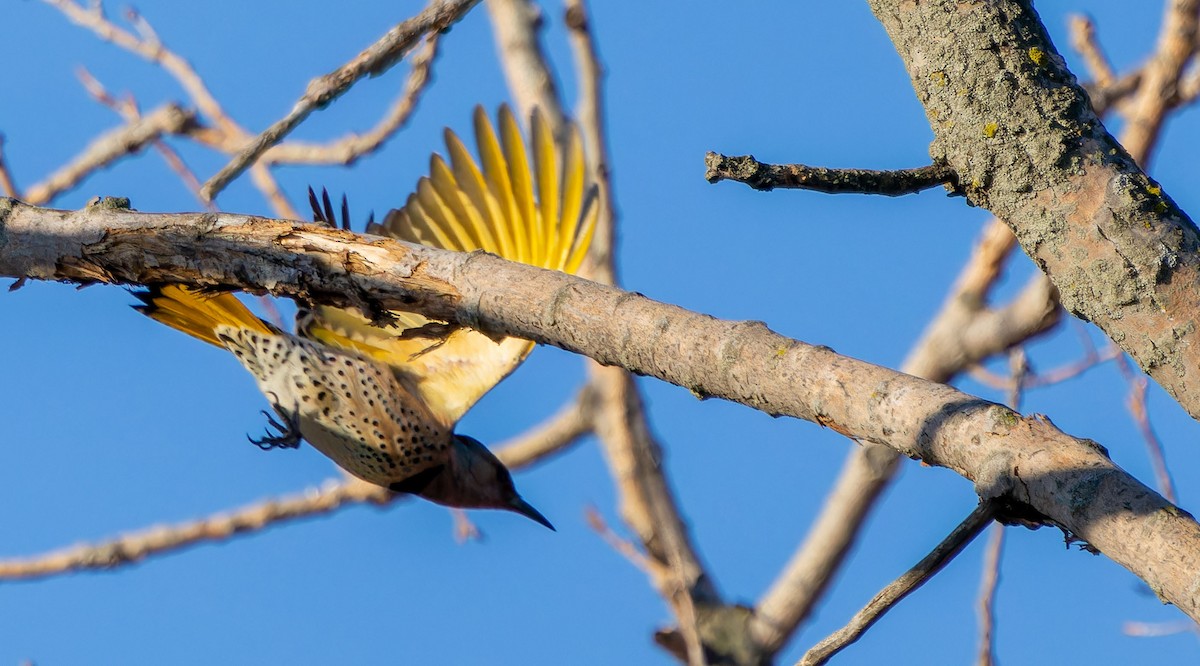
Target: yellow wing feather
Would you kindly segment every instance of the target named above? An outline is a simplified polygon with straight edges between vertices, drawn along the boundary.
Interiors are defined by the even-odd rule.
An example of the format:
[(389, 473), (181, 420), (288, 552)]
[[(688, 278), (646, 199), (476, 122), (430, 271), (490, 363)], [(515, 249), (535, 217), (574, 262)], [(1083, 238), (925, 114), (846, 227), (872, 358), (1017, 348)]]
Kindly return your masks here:
[(568, 147), (563, 166), (565, 171), (562, 183), (562, 205), (560, 219), (561, 228), (559, 236), (562, 240), (559, 250), (558, 264), (562, 265), (566, 263), (570, 255), (572, 242), (575, 238), (583, 203), (585, 166), (581, 139), (577, 130), (572, 129), (568, 136)]
[(517, 254), (513, 242), (512, 231), (505, 221), (497, 203), (489, 191), (483, 175), (463, 143), (448, 128), (445, 132), (445, 139), (451, 162), (451, 166), (461, 195), (478, 214), (478, 224), (495, 238), (497, 245), (495, 252), (501, 256), (516, 258)]
[(531, 261), (529, 246), (529, 234), (523, 219), (519, 217), (507, 162), (491, 124), (482, 108), (477, 106), (474, 116), (477, 144), (483, 168), (484, 179), (491, 200), (495, 201), (499, 208), (498, 217), (494, 218), (498, 225), (511, 231), (514, 260), (526, 263)]
[(550, 129), (542, 119), (539, 112), (535, 110), (531, 120), (532, 145), (534, 154), (534, 174), (537, 182), (538, 206), (547, 245), (548, 258), (553, 261), (561, 244), (558, 206), (560, 198), (558, 155), (557, 147)]
[[(528, 152), (515, 118), (507, 107), (501, 107), (498, 116), (499, 135), (480, 107), (473, 116), (479, 164), (453, 132), (445, 131), (450, 164), (435, 154), (431, 160), (429, 177), (421, 179), (403, 209), (390, 211), (376, 231), (403, 240), (458, 251), (482, 250), (545, 268), (575, 272), (585, 259), (598, 215), (594, 188), (587, 188), (584, 154), (578, 132), (572, 127), (563, 151), (536, 110), (531, 120), (531, 139)], [(398, 328), (376, 328), (356, 313), (324, 307), (313, 310), (300, 325), (301, 333), (329, 345), (351, 349), (403, 369), (406, 375), (417, 379), (417, 389), (432, 412), (451, 426), (483, 395), (518, 366), (530, 352), (534, 343), (510, 337), (498, 342), (472, 330), (458, 329), (447, 335), (421, 329), (432, 322), (415, 313), (397, 312)]]
[(536, 199), (532, 187), (532, 175), (523, 138), (515, 117), (507, 106), (502, 106), (499, 113), (499, 121), (503, 151), (507, 158), (511, 188), (517, 213), (516, 219), (520, 219), (529, 233), (531, 251), (529, 262), (535, 265), (543, 265), (546, 255), (546, 242), (543, 222), (537, 211)]

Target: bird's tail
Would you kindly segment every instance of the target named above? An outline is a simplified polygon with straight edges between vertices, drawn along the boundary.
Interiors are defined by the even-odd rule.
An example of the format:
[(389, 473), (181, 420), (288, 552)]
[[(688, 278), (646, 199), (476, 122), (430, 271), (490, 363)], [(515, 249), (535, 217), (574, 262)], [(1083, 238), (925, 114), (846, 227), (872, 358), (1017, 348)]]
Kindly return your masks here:
[(230, 292), (209, 292), (179, 285), (153, 286), (152, 288), (133, 294), (144, 303), (133, 308), (159, 322), (216, 346), (224, 348), (215, 331), (218, 326), (223, 325), (250, 330), (265, 334), (275, 334), (270, 326), (252, 314), (248, 308)]

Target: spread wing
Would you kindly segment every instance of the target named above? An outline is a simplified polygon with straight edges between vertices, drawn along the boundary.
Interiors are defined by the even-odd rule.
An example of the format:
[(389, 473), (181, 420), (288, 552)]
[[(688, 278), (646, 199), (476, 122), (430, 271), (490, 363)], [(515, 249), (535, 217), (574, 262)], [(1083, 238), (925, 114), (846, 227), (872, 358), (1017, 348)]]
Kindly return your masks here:
[[(531, 141), (527, 147), (512, 112), (504, 105), (498, 113), (498, 133), (481, 107), (475, 109), (474, 121), (479, 163), (474, 160), (461, 140), (447, 128), (445, 134), (449, 163), (436, 153), (431, 159), (429, 176), (421, 178), (403, 208), (389, 211), (382, 224), (368, 226), (368, 232), (435, 247), (466, 252), (480, 249), (514, 261), (571, 273), (577, 272), (587, 253), (598, 213), (594, 188), (587, 188), (582, 141), (573, 126), (561, 148), (536, 109), (531, 120)], [(524, 360), (534, 343), (512, 337), (497, 341), (470, 329), (446, 330), (416, 313), (396, 312), (400, 328), (376, 328), (354, 312), (320, 306), (305, 315), (299, 326), (301, 334), (333, 346), (351, 349), (398, 367), (417, 379), (419, 392), (432, 411), (448, 425), (454, 425), (469, 408)]]

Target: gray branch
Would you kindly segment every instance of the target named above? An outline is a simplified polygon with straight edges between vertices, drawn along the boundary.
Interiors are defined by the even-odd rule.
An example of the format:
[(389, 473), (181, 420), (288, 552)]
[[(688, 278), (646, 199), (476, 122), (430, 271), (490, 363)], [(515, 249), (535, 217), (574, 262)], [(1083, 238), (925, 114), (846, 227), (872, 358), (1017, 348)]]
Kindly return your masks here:
[(0, 275), (90, 283), (183, 282), (267, 291), (313, 302), (354, 307), (382, 322), (388, 309), (403, 308), (494, 334), (513, 335), (556, 346), (688, 388), (696, 394), (733, 400), (770, 414), (800, 417), (859, 440), (884, 444), (905, 455), (952, 470), (973, 482), (983, 500), (998, 500), (1007, 510), (1000, 519), (1056, 524), (1141, 577), (1159, 596), (1200, 620), (1200, 593), (1194, 584), (1200, 569), (1200, 524), (1114, 464), (1100, 444), (1064, 434), (1042, 416), (1027, 417), (955, 389), (850, 358), (776, 334), (761, 323), (724, 321), (572, 276), (506, 261), (484, 253), (461, 254), (297, 223), (227, 214), (144, 214), (100, 205), (73, 212), (38, 208), (0, 198)]
[(936, 137), (930, 150), (934, 162), (945, 161), (958, 175), (958, 184), (972, 204), (989, 209), (1012, 228), (1021, 245), (1058, 288), (1065, 309), (1098, 325), (1195, 418), (1200, 418), (1200, 315), (1195, 295), (1200, 287), (1200, 234), (1190, 219), (1109, 133), (1093, 111), (1086, 94), (1054, 48), (1029, 0), (998, 0), (987, 2), (868, 0), (903, 60)]

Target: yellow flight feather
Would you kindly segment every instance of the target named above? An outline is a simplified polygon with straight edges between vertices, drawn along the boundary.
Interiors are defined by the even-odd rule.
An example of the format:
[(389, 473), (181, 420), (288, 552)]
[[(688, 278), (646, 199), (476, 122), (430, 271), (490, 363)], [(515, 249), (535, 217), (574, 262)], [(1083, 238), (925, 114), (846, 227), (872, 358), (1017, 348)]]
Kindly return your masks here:
[(510, 184), (516, 210), (516, 217), (524, 221), (530, 240), (530, 263), (538, 265), (544, 261), (546, 244), (543, 221), (537, 213), (536, 200), (532, 188), (532, 175), (523, 138), (515, 117), (507, 106), (502, 106), (499, 113), (499, 121), (503, 151), (506, 156), (510, 177)]
[(539, 114), (535, 113), (531, 119), (532, 144), (534, 155), (534, 171), (537, 183), (539, 211), (542, 222), (547, 227), (544, 231), (550, 257), (555, 257), (561, 242), (560, 233), (560, 222), (558, 205), (560, 200), (558, 150), (552, 133)]
[[(526, 263), (531, 262), (527, 226), (517, 209), (507, 162), (491, 124), (486, 114), (481, 107), (477, 107), (474, 116), (477, 143), (483, 168), (483, 175), (490, 201), (495, 201), (498, 207), (497, 214), (492, 220), (501, 228), (506, 228), (511, 231), (514, 260)], [(519, 220), (519, 224), (501, 221)]]

